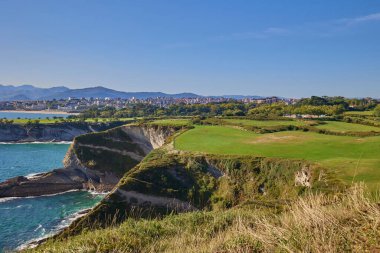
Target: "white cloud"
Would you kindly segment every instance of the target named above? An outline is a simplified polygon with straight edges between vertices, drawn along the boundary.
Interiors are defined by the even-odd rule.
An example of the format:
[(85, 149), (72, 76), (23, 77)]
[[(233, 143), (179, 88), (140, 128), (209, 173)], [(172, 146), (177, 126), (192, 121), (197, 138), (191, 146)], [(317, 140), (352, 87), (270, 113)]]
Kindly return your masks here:
[(380, 12), (378, 13), (368, 14), (368, 15), (356, 17), (354, 18), (341, 19), (340, 21), (345, 24), (348, 25), (353, 25), (368, 22), (380, 21)]
[(293, 35), (306, 36), (313, 36), (328, 37), (338, 35), (347, 30), (351, 29), (355, 25), (357, 25), (372, 22), (376, 22), (380, 21), (380, 12), (350, 18), (338, 19), (313, 23), (306, 23), (294, 26), (286, 27), (269, 27), (262, 30), (242, 32), (233, 33), (210, 37), (198, 42), (184, 42), (168, 44), (165, 47), (172, 48), (180, 48), (191, 47), (203, 44), (209, 42), (240, 40), (261, 39), (265, 39), (281, 37)]

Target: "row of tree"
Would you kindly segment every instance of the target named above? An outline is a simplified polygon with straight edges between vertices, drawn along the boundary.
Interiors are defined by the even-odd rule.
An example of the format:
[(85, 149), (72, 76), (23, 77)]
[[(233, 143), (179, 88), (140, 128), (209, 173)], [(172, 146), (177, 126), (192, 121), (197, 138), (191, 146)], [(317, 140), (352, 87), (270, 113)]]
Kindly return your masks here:
[(209, 116), (245, 116), (251, 108), (255, 108), (253, 104), (249, 105), (238, 102), (230, 102), (228, 103), (195, 104), (191, 105), (181, 103), (183, 104), (172, 105), (167, 108), (160, 107), (147, 104), (137, 104), (129, 105), (125, 108), (117, 110), (115, 108), (109, 107), (101, 109), (94, 107), (82, 113), (77, 117), (82, 118), (120, 118), (143, 117), (149, 117), (156, 116), (154, 117), (167, 116), (194, 116), (198, 115)]
[(315, 96), (311, 96), (313, 97), (300, 99), (300, 100), (295, 104), (299, 106), (303, 105), (320, 106), (324, 105), (329, 106), (338, 105), (342, 106), (346, 110), (353, 109), (361, 111), (367, 110), (371, 110), (375, 108), (377, 104), (377, 101), (373, 99), (369, 98), (357, 99), (356, 98), (352, 99), (345, 98), (340, 96), (330, 97), (325, 96), (321, 97)]
[(355, 100), (362, 108), (371, 109), (376, 108), (376, 101), (361, 99), (351, 100), (340, 97), (314, 97), (299, 100), (295, 105), (288, 105), (282, 102), (271, 104), (266, 104), (258, 105), (254, 103), (246, 104), (236, 101), (220, 103), (198, 104), (184, 104), (184, 103), (172, 105), (166, 108), (147, 104), (130, 104), (125, 108), (118, 110), (112, 107), (100, 108), (94, 107), (82, 113), (76, 117), (81, 119), (94, 118), (122, 118), (145, 117), (178, 116), (264, 116), (268, 116), (303, 115), (307, 114), (312, 115), (323, 115), (330, 116), (339, 115), (348, 110), (352, 110), (352, 104)]
[(286, 105), (282, 103), (275, 103), (277, 104), (266, 105), (260, 106), (249, 110), (248, 115), (261, 116), (275, 116), (298, 115), (315, 115), (322, 116), (320, 115), (332, 116), (339, 115), (343, 113), (346, 109), (341, 105), (322, 105), (318, 106), (314, 105)]

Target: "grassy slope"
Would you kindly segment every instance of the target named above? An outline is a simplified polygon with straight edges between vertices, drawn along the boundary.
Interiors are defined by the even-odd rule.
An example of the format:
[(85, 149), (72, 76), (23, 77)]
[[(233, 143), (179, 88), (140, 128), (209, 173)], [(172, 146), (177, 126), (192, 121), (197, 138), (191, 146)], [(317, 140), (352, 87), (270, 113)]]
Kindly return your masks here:
[(374, 113), (374, 111), (347, 111), (349, 112), (345, 112), (344, 115), (355, 115), (368, 116), (372, 116)]
[(197, 212), (168, 216), (163, 219), (156, 219), (150, 220), (129, 218), (122, 225), (93, 231), (85, 231), (80, 235), (72, 237), (68, 240), (55, 241), (51, 240), (31, 252), (38, 252), (200, 252), (362, 252), (375, 252), (379, 251), (380, 231), (380, 210), (378, 205), (365, 198), (362, 188), (354, 187), (341, 198), (331, 198), (321, 195), (312, 195), (301, 199), (285, 207), (284, 211), (274, 208), (260, 209), (252, 205), (243, 206), (225, 211)]
[(197, 126), (196, 128), (184, 133), (175, 140), (175, 148), (182, 150), (208, 153), (219, 154), (241, 154), (271, 157), (302, 159), (308, 160), (319, 163), (329, 168), (337, 169), (346, 181), (351, 181), (355, 175), (355, 180), (364, 180), (369, 183), (376, 184), (380, 181), (380, 136), (362, 138), (347, 136), (333, 136), (309, 132), (291, 131), (268, 134), (259, 134), (230, 127), (218, 126)]
[[(197, 155), (191, 154), (168, 154), (163, 150), (155, 150), (133, 169), (126, 173), (117, 186), (118, 190), (137, 192), (154, 196), (173, 198), (184, 201), (201, 210), (213, 210), (230, 208), (254, 199), (258, 201), (270, 201), (278, 202), (295, 198), (309, 191), (315, 191), (334, 192), (342, 188), (340, 183), (336, 181), (334, 176), (321, 171), (317, 166), (312, 166), (308, 163), (303, 161), (293, 161), (271, 158), (259, 158), (252, 156)], [(135, 202), (128, 202), (117, 193), (112, 193), (84, 218), (75, 222), (61, 236), (76, 234), (91, 224), (97, 224), (101, 227), (109, 225), (109, 220), (121, 221), (137, 212), (144, 217), (166, 215), (177, 210), (171, 208), (155, 206), (151, 208), (147, 202), (143, 207), (134, 204)], [(295, 186), (295, 173), (303, 168), (308, 168), (311, 174), (310, 182), (313, 186), (309, 189), (303, 186)], [(209, 170), (210, 166), (219, 170), (227, 176), (216, 178)]]
[(380, 128), (378, 127), (350, 123), (334, 121), (329, 121), (324, 123), (327, 123), (325, 124), (324, 124), (316, 126), (317, 128), (322, 129), (341, 132), (364, 132), (373, 131), (380, 132)]

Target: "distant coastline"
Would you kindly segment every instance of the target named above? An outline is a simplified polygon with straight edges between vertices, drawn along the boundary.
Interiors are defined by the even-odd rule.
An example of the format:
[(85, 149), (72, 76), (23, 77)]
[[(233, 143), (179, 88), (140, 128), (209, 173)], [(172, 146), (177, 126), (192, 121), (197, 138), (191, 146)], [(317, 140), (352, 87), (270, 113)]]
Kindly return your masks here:
[(77, 115), (80, 113), (71, 113), (63, 111), (55, 110), (39, 110), (41, 111), (33, 110), (0, 110), (0, 113), (22, 113), (39, 114), (53, 114), (70, 115)]

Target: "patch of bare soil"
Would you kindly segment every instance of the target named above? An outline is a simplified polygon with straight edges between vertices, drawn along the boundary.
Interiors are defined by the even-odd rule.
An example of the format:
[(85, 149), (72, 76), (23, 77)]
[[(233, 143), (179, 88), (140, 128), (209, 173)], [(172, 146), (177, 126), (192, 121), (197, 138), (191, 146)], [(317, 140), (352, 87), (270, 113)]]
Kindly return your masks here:
[(303, 136), (298, 136), (290, 135), (280, 136), (272, 134), (266, 134), (264, 135), (256, 138), (252, 141), (250, 141), (248, 142), (252, 144), (269, 143), (285, 143), (298, 141), (302, 141), (306, 138)]

